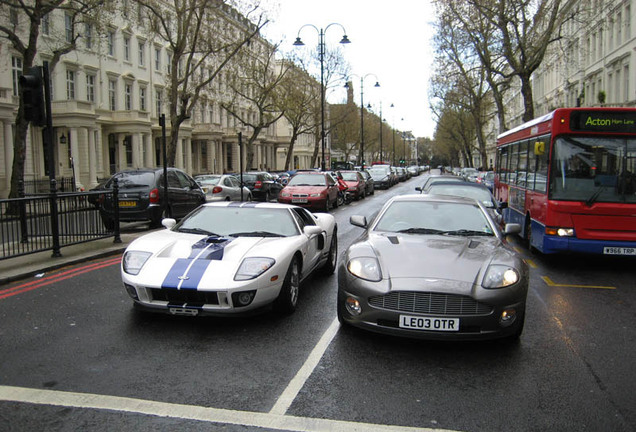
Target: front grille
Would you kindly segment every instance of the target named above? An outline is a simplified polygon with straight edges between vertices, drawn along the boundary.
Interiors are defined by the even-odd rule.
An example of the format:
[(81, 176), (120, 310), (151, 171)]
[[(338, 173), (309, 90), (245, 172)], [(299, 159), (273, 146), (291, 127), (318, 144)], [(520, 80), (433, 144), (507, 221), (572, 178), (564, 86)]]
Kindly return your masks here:
[(208, 304), (217, 305), (220, 303), (216, 292), (211, 292), (191, 290), (163, 289), (152, 288), (149, 289), (151, 300), (158, 301), (166, 301), (169, 303), (179, 304), (202, 305)]
[(307, 198), (308, 196), (308, 194), (298, 193), (296, 194), (292, 194), (292, 197), (295, 198)]
[(478, 302), (470, 297), (466, 296), (425, 292), (413, 292), (399, 291), (380, 296), (374, 296), (369, 298), (369, 305), (383, 309), (402, 312), (448, 316), (463, 316), (486, 315), (492, 313), (492, 306)]

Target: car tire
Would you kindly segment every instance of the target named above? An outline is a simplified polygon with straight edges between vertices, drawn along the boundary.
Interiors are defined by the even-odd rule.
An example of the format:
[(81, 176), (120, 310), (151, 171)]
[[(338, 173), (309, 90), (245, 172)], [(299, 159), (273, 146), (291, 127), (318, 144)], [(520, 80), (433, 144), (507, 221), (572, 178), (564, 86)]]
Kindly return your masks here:
[(335, 272), (337, 265), (338, 251), (337, 232), (338, 231), (334, 230), (329, 250), (328, 258), (322, 270), (322, 273), (327, 276), (331, 275)]
[(247, 201), (250, 202), (252, 201), (252, 196), (253, 195), (249, 194), (247, 196)]
[(271, 195), (269, 191), (266, 191), (264, 199), (264, 202), (270, 202), (271, 198)]
[(298, 259), (295, 255), (291, 262), (279, 294), (274, 303), (274, 309), (279, 313), (286, 315), (293, 313), (296, 310), (298, 299), (300, 284), (300, 267)]

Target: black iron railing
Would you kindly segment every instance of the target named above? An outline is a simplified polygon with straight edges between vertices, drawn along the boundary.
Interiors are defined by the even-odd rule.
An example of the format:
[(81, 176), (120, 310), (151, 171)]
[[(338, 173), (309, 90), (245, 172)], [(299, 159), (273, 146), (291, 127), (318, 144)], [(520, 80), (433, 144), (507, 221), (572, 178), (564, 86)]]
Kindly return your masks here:
[(61, 256), (60, 248), (67, 246), (114, 236), (114, 242), (121, 242), (119, 227), (119, 215), (116, 210), (114, 228), (110, 230), (105, 227), (100, 215), (99, 204), (104, 194), (113, 195), (113, 202), (118, 202), (118, 188), (116, 184), (113, 190), (66, 193), (57, 192), (56, 182), (52, 179), (49, 193), (13, 199), (0, 199), (0, 260), (43, 251), (52, 250), (53, 256)]

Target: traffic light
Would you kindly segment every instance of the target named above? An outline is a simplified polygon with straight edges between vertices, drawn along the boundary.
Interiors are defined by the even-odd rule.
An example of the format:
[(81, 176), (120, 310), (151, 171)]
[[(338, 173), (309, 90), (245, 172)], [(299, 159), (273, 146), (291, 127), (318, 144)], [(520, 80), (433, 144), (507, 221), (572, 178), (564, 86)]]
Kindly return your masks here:
[(43, 78), (41, 65), (29, 68), (29, 73), (19, 77), (19, 81), (24, 115), (25, 119), (37, 126), (46, 126), (45, 108), (45, 104), (43, 92)]

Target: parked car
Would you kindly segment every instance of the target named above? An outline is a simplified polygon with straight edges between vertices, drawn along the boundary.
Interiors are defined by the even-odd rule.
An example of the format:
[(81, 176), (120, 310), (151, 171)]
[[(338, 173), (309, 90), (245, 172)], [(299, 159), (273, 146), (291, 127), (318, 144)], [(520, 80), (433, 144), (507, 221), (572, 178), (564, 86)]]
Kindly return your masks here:
[(476, 168), (466, 167), (468, 168), (463, 168), (461, 171), (461, 177), (466, 181), (476, 182), (479, 172)]
[(360, 172), (365, 180), (365, 195), (374, 195), (375, 191), (374, 182), (372, 177), (368, 170), (369, 169), (365, 169), (360, 171)]
[(210, 174), (194, 176), (194, 180), (199, 184), (206, 195), (206, 202), (219, 201), (252, 201), (252, 195), (249, 187), (243, 186), (243, 193), (241, 196), (241, 188), (240, 181), (233, 175), (224, 174), (222, 175), (215, 175)]
[(350, 223), (367, 231), (347, 249), (339, 264), (338, 277), (337, 316), (341, 323), (380, 333), (417, 338), (459, 340), (502, 338), (514, 340), (521, 335), (524, 325), (529, 276), (528, 266), (506, 241), (505, 235), (520, 232), (520, 224), (507, 224), (503, 233), (481, 204), (472, 199), (434, 195), (402, 195), (389, 199), (372, 222), (368, 222), (365, 216), (351, 216)]
[(393, 184), (393, 179), (391, 169), (391, 167), (387, 165), (375, 165), (368, 169), (368, 171), (371, 176), (373, 180), (375, 190), (376, 189), (386, 189), (390, 188)]
[(285, 314), (291, 313), (296, 309), (301, 282), (317, 270), (329, 275), (335, 271), (337, 256), (337, 229), (335, 218), (329, 214), (312, 214), (303, 208), (275, 203), (241, 203), (217, 202), (204, 204), (178, 223), (173, 219), (164, 219), (163, 224), (167, 229), (142, 236), (129, 245), (122, 258), (121, 277), (127, 292), (137, 308), (148, 311), (187, 316), (244, 314), (251, 313), (273, 306), (276, 311)]
[(494, 171), (488, 171), (486, 172), (482, 172), (478, 178), (477, 182), (484, 185), (485, 186), (492, 192), (494, 192)]
[(338, 172), (342, 175), (342, 178), (347, 185), (349, 194), (351, 194), (351, 198), (357, 200), (365, 198), (366, 194), (366, 182), (363, 176), (360, 171), (352, 170), (342, 170)]
[(502, 220), (501, 210), (506, 205), (503, 203), (499, 203), (487, 187), (478, 183), (468, 182), (458, 182), (452, 181), (450, 182), (439, 182), (431, 184), (427, 189), (426, 193), (430, 194), (460, 196), (474, 199), (481, 203), (486, 209), (493, 220), (500, 224)]
[[(205, 194), (195, 180), (183, 171), (176, 168), (167, 168), (168, 199), (165, 198), (163, 168), (122, 171), (115, 174), (106, 182), (104, 189), (109, 190), (113, 188), (114, 180), (118, 179), (119, 193), (119, 221), (149, 221), (152, 227), (159, 227), (163, 218), (170, 215), (178, 220), (183, 217), (206, 201)], [(112, 229), (114, 225), (114, 206), (111, 194), (103, 194), (99, 200), (99, 207), (102, 220), (107, 229)]]
[(268, 202), (272, 200), (276, 200), (282, 188), (284, 187), (281, 183), (277, 182), (274, 176), (267, 172), (262, 172), (245, 172), (242, 177), (244, 185), (248, 187), (251, 192), (253, 199), (257, 201), (263, 201)]
[(416, 187), (415, 190), (426, 194), (426, 190), (433, 184), (437, 182), (464, 182), (464, 178), (450, 175), (429, 175), (425, 177), (424, 184), (420, 187)]
[(330, 208), (334, 208), (338, 206), (338, 191), (337, 182), (335, 178), (327, 172), (313, 171), (299, 172), (292, 176), (279, 195), (278, 200), (281, 203), (292, 204), (307, 208), (313, 211), (319, 211), (328, 212)]

